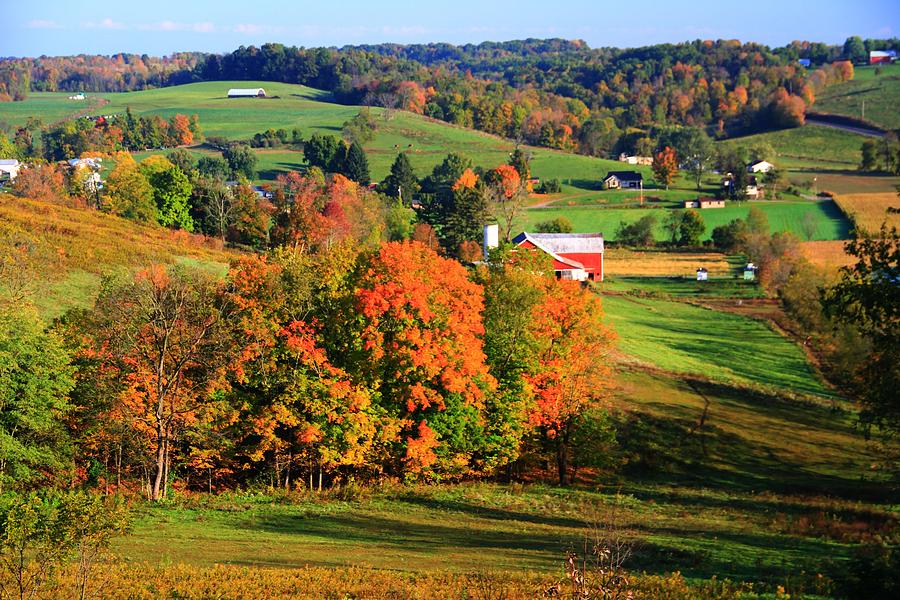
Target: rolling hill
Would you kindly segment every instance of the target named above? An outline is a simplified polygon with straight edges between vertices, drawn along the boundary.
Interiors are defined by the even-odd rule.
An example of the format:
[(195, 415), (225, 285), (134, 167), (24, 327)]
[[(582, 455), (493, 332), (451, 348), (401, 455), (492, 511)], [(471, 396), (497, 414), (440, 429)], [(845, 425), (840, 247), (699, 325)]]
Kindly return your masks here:
[(900, 95), (900, 64), (889, 65), (856, 67), (854, 79), (844, 83), (831, 86), (821, 91), (813, 107), (816, 112), (839, 115), (860, 119), (886, 129), (900, 129), (900, 114), (895, 103)]

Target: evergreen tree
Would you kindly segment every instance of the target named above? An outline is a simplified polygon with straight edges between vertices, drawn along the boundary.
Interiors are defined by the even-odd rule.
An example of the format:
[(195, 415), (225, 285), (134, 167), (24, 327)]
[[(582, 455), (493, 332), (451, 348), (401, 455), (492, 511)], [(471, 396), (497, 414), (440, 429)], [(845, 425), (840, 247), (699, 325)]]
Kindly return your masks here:
[(391, 167), (390, 173), (379, 185), (378, 191), (392, 197), (402, 199), (405, 205), (411, 205), (414, 196), (421, 187), (406, 153), (399, 153)]
[(523, 182), (527, 182), (531, 177), (530, 165), (529, 162), (530, 158), (524, 151), (517, 147), (511, 155), (508, 164), (515, 168)]
[(368, 186), (371, 181), (367, 159), (361, 146), (357, 141), (349, 146), (343, 167), (342, 174), (364, 186)]

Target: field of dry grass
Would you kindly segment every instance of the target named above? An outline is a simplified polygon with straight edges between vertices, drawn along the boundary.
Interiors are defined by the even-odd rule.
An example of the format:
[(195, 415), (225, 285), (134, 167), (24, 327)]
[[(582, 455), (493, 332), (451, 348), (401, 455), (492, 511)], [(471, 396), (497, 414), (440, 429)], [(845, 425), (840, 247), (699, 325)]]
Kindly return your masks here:
[[(118, 268), (135, 269), (158, 263), (184, 263), (223, 274), (235, 253), (222, 250), (218, 240), (155, 226), (144, 225), (94, 210), (0, 194), (0, 257), (6, 265), (16, 260), (28, 274), (30, 290), (38, 307), (47, 319), (59, 316), (69, 307), (89, 305), (99, 287), (100, 279), (104, 273)], [(8, 283), (0, 280), (0, 286)]]
[(604, 263), (605, 275), (614, 276), (693, 276), (700, 267), (706, 268), (712, 276), (723, 276), (729, 274), (731, 268), (724, 254), (715, 252), (693, 252), (677, 253), (657, 251), (639, 251), (620, 249), (610, 249), (605, 252)]
[(888, 213), (889, 208), (900, 209), (900, 199), (895, 191), (894, 192), (842, 194), (835, 197), (835, 201), (848, 217), (859, 226), (869, 231), (877, 231), (883, 222), (887, 222), (889, 226), (895, 226), (900, 227), (900, 213)]
[(845, 241), (813, 241), (800, 243), (800, 249), (805, 258), (814, 265), (829, 272), (834, 272), (840, 267), (852, 264), (854, 260), (844, 252)]

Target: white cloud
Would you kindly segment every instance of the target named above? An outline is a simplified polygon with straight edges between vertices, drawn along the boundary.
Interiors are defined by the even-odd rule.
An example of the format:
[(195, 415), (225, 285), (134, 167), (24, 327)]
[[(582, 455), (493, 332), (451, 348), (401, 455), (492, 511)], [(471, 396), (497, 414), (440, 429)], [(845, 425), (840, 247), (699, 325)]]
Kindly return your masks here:
[(163, 22), (141, 24), (137, 26), (138, 30), (172, 32), (188, 31), (192, 31), (200, 33), (208, 33), (215, 32), (216, 28), (214, 24), (210, 22), (187, 23), (170, 21), (161, 21)]
[(82, 25), (86, 28), (91, 29), (122, 30), (126, 29), (126, 25), (123, 23), (115, 21), (108, 17), (98, 22), (87, 22)]
[(34, 29), (60, 29), (63, 27), (58, 23), (51, 20), (44, 20), (39, 19), (35, 20), (28, 21), (27, 27)]

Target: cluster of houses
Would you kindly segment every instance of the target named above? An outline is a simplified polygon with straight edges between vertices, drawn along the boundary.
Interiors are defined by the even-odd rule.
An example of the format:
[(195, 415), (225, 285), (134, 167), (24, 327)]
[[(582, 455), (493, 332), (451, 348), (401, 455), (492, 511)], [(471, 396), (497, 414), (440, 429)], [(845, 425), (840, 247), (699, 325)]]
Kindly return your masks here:
[[(103, 181), (100, 174), (102, 167), (102, 158), (80, 158), (78, 159), (69, 159), (63, 163), (71, 172), (81, 175), (80, 180), (88, 191), (94, 193), (103, 187)], [(28, 166), (16, 159), (0, 158), (0, 184), (13, 182), (23, 170)]]

